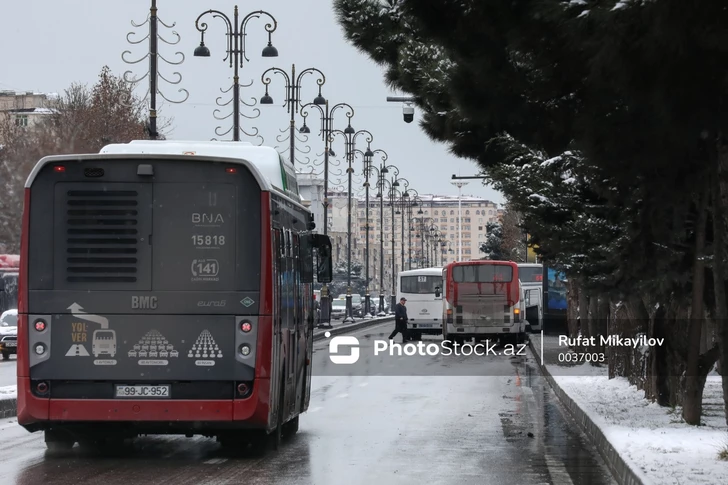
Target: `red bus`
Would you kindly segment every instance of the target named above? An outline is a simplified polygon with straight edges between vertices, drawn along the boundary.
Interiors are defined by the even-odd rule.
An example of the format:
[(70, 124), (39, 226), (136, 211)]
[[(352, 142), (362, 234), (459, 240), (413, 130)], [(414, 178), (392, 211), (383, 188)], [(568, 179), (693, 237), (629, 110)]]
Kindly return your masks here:
[(518, 263), (507, 261), (476, 260), (472, 261), (450, 263), (443, 270), (445, 293), (443, 300), (443, 340), (461, 344), (472, 339), (477, 341), (497, 340), (501, 343), (521, 344), (525, 339), (526, 328), (524, 294), (519, 278)]
[(44, 431), (48, 448), (63, 451), (77, 443), (96, 447), (145, 434), (179, 434), (215, 437), (225, 446), (278, 447), (282, 437), (297, 432), (299, 417), (309, 406), (314, 319), (312, 282), (316, 271), (319, 282), (331, 282), (331, 245), (329, 237), (313, 233), (313, 215), (301, 202), (293, 168), (273, 148), (255, 147), (247, 143), (151, 141), (108, 146), (100, 154), (45, 157), (39, 161), (27, 179), (22, 227), (19, 294), (18, 365), (18, 423), (31, 432)]

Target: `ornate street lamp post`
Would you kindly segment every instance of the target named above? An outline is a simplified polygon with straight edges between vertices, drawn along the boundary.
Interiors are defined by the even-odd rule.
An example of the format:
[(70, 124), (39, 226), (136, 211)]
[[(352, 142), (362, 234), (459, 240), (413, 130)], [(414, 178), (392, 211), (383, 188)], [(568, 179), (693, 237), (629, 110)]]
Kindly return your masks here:
[[(301, 107), (301, 114), (303, 118), (303, 125), (299, 131), (305, 134), (309, 134), (310, 130), (306, 123), (307, 118), (311, 109), (316, 109), (320, 113), (321, 119), (320, 134), (324, 143), (324, 166), (323, 170), (324, 180), (324, 213), (323, 218), (324, 234), (328, 235), (329, 184), (329, 171), (330, 173), (329, 160), (330, 156), (335, 156), (335, 152), (331, 149), (332, 135), (334, 128), (334, 116), (336, 112), (343, 110), (347, 119), (347, 127), (344, 131), (354, 131), (351, 125), (351, 120), (354, 115), (354, 110), (348, 103), (339, 103), (331, 106), (327, 100), (323, 106), (315, 103), (307, 103)], [(330, 321), (330, 296), (328, 293), (328, 285), (324, 284), (321, 291), (321, 313), (320, 328), (332, 328)]]
[[(379, 316), (386, 315), (384, 302), (385, 298), (384, 291), (385, 284), (384, 263), (384, 201), (384, 197), (385, 189), (392, 191), (392, 183), (396, 184), (395, 187), (399, 185), (396, 181), (399, 174), (399, 169), (393, 165), (386, 166), (383, 160), (378, 172), (379, 174), (377, 185), (378, 189), (377, 197), (380, 197), (380, 289)], [(391, 169), (394, 173), (392, 180), (395, 182), (391, 182), (385, 178)], [(390, 313), (394, 311), (394, 307), (392, 305), (389, 309)], [(396, 288), (392, 288), (393, 295)], [(394, 261), (394, 249), (392, 256)], [(394, 217), (391, 222), (394, 224)]]
[(316, 81), (319, 88), (318, 95), (313, 99), (313, 104), (319, 106), (326, 104), (326, 100), (322, 95), (321, 88), (325, 83), (325, 76), (318, 68), (308, 68), (301, 71), (296, 77), (295, 64), (292, 67), (290, 75), (283, 70), (277, 67), (268, 68), (261, 76), (261, 80), (265, 86), (265, 94), (260, 100), (260, 105), (270, 105), (274, 103), (273, 99), (269, 94), (268, 88), (272, 80), (265, 76), (269, 73), (274, 73), (282, 75), (286, 82), (285, 88), (287, 93), (287, 97), (285, 105), (290, 115), (290, 160), (292, 165), (295, 165), (295, 114), (298, 113), (301, 107), (301, 85), (303, 77), (307, 74), (318, 74)]
[(347, 244), (347, 282), (346, 305), (346, 314), (343, 323), (354, 322), (353, 314), (351, 280), (351, 264), (352, 246), (351, 242), (352, 228), (352, 182), (354, 155), (357, 137), (365, 134), (367, 143), (373, 142), (373, 136), (368, 130), (360, 130), (355, 132), (350, 124), (345, 130), (333, 130), (332, 135), (340, 135), (344, 137), (345, 142), (346, 152), (348, 183), (347, 206), (348, 215)]
[(173, 30), (172, 34), (176, 37), (176, 42), (168, 41), (158, 33), (159, 23), (168, 28), (173, 28), (176, 24), (167, 25), (158, 16), (157, 0), (151, 0), (150, 12), (146, 21), (140, 24), (131, 21), (133, 27), (141, 27), (149, 22), (149, 32), (147, 36), (137, 41), (133, 41), (130, 37), (134, 32), (127, 33), (127, 41), (131, 44), (137, 44), (149, 39), (149, 52), (144, 56), (134, 61), (126, 59), (125, 54), (132, 54), (128, 50), (123, 52), (121, 56), (123, 61), (128, 64), (136, 64), (149, 57), (149, 71), (139, 79), (129, 79), (130, 71), (126, 71), (123, 76), (124, 80), (135, 86), (146, 77), (149, 76), (149, 88), (143, 99), (149, 98), (149, 120), (147, 126), (149, 138), (155, 140), (159, 138), (157, 123), (157, 94), (170, 103), (181, 104), (189, 97), (189, 92), (181, 87), (178, 92), (184, 93), (184, 99), (174, 101), (166, 97), (158, 87), (160, 79), (174, 85), (180, 84), (182, 77), (179, 72), (172, 73), (177, 77), (176, 81), (168, 79), (158, 72), (158, 60), (162, 59), (165, 63), (172, 65), (181, 65), (185, 58), (181, 51), (174, 54), (181, 56), (181, 60), (175, 62), (168, 60), (158, 52), (158, 40), (170, 45), (177, 45), (181, 39), (178, 33)]
[(204, 37), (208, 27), (207, 23), (199, 21), (206, 15), (210, 15), (214, 18), (220, 18), (225, 22), (227, 42), (226, 56), (223, 60), (229, 60), (230, 67), (234, 68), (233, 83), (233, 141), (240, 141), (240, 106), (240, 96), (239, 69), (243, 68), (243, 60), (250, 62), (246, 54), (246, 33), (248, 22), (254, 18), (258, 18), (263, 15), (267, 16), (272, 22), (265, 25), (265, 29), (268, 33), (268, 43), (262, 52), (262, 57), (278, 57), (278, 51), (272, 44), (272, 33), (277, 29), (277, 21), (270, 13), (261, 10), (252, 12), (245, 16), (242, 21), (239, 21), (239, 12), (237, 4), (234, 8), (234, 14), (232, 20), (225, 14), (217, 10), (208, 10), (199, 15), (195, 22), (195, 26), (201, 34), (201, 42), (194, 52), (194, 57), (210, 57), (210, 51), (204, 42)]

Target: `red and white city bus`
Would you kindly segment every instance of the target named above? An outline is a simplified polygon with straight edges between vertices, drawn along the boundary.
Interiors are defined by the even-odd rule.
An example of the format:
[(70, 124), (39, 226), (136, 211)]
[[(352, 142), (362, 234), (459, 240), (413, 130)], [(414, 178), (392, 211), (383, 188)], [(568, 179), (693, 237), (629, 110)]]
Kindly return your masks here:
[(519, 280), (518, 265), (514, 262), (502, 261), (475, 260), (471, 261), (449, 263), (443, 270), (443, 279), (445, 287), (445, 298), (443, 298), (443, 340), (461, 344), (472, 339), (478, 341), (497, 340), (501, 343), (521, 344), (525, 339), (526, 326), (523, 288)]
[(50, 449), (69, 449), (76, 442), (93, 446), (145, 434), (179, 434), (215, 437), (225, 445), (279, 445), (281, 437), (298, 431), (298, 416), (308, 409), (313, 347), (313, 274), (317, 271), (319, 283), (331, 281), (331, 243), (327, 236), (313, 234), (313, 214), (301, 203), (293, 167), (281, 159), (275, 149), (236, 142), (143, 141), (105, 147), (101, 154), (46, 157), (39, 161), (27, 179), (21, 241), (18, 349), (18, 422), (30, 432), (43, 431)]

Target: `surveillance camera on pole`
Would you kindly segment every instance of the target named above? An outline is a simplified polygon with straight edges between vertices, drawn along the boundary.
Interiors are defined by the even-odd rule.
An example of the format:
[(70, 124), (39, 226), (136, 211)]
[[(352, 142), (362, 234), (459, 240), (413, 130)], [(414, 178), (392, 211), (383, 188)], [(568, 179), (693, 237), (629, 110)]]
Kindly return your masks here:
[(413, 97), (387, 97), (387, 102), (401, 102), (406, 104), (403, 107), (403, 118), (406, 123), (411, 123), (414, 119), (414, 107), (411, 105), (417, 100)]
[(403, 108), (403, 118), (406, 123), (410, 123), (413, 121), (414, 117), (414, 107), (409, 104), (406, 104)]

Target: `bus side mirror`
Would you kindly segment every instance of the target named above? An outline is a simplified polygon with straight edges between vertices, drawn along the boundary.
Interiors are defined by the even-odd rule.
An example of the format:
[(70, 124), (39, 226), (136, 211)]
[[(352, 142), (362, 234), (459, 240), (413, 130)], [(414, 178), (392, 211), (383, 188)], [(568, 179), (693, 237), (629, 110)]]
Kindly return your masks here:
[(332, 250), (331, 241), (328, 236), (319, 234), (314, 234), (312, 235), (314, 246), (317, 250), (317, 281), (320, 283), (330, 283), (332, 280), (333, 273)]

